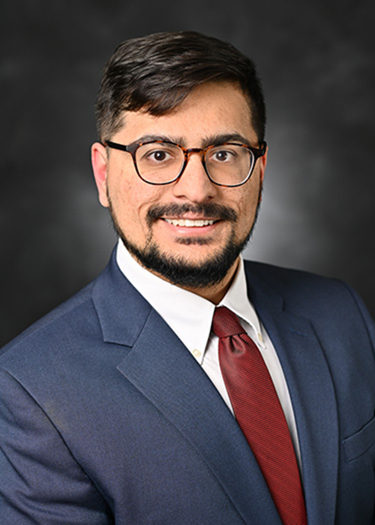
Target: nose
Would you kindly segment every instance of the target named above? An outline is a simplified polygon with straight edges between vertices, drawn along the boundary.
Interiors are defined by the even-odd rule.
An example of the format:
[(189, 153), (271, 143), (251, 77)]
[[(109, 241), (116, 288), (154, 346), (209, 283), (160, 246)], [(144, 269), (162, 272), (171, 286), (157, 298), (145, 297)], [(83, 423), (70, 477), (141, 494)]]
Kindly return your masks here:
[(189, 150), (187, 163), (184, 171), (180, 177), (173, 185), (173, 191), (175, 196), (179, 198), (184, 198), (192, 202), (198, 203), (206, 201), (216, 196), (218, 187), (210, 181), (203, 166), (201, 150), (195, 150)]

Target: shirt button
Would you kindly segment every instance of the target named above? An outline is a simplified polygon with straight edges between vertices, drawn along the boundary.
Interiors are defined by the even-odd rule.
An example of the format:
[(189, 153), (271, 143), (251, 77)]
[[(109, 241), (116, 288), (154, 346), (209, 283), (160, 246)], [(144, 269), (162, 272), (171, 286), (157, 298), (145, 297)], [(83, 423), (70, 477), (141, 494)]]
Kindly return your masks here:
[(201, 356), (201, 351), (197, 350), (199, 349), (194, 349), (192, 353), (193, 353), (194, 357), (198, 358), (199, 357)]
[(258, 338), (260, 342), (263, 342), (263, 337), (261, 333), (258, 333)]

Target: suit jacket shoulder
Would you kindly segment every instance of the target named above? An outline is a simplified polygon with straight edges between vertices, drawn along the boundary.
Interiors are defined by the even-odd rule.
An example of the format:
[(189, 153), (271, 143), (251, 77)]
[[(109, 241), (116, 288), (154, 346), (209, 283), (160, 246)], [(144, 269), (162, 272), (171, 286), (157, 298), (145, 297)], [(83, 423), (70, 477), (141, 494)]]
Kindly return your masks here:
[(315, 320), (316, 324), (334, 324), (343, 325), (355, 320), (363, 324), (371, 339), (375, 341), (374, 323), (372, 318), (358, 293), (346, 283), (337, 279), (325, 277), (309, 272), (281, 267), (257, 262), (245, 261), (245, 266), (250, 297), (256, 302), (261, 301), (269, 293), (278, 295), (284, 310), (294, 312), (311, 320)]

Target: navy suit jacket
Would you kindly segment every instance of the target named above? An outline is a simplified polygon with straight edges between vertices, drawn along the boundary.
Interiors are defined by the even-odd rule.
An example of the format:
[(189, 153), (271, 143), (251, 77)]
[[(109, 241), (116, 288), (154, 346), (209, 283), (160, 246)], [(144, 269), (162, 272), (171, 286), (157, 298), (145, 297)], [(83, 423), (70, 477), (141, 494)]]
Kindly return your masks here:
[[(0, 358), (0, 521), (2, 525), (53, 524), (207, 525), (280, 524), (280, 519), (253, 455), (235, 420), (208, 377), (171, 329), (125, 278), (113, 258), (107, 268), (94, 282), (5, 347)], [(351, 289), (340, 282), (308, 274), (255, 263), (246, 263), (249, 295), (276, 349), (286, 377), (295, 414), (302, 457), (303, 479), (309, 525), (363, 525), (374, 523), (375, 483), (375, 393), (374, 326), (361, 302)]]

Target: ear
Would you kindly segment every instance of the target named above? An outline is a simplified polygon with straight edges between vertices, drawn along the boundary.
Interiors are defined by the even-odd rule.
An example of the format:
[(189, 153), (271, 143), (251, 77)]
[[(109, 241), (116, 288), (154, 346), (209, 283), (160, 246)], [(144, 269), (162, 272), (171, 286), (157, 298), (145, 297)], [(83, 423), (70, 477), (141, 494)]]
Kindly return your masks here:
[(260, 156), (258, 163), (260, 160), (260, 177), (261, 183), (263, 183), (265, 172), (266, 167), (267, 163), (268, 153), (268, 147), (267, 145), (265, 154), (261, 157)]
[(92, 145), (91, 152), (91, 159), (94, 176), (98, 192), (99, 200), (103, 207), (107, 207), (109, 206), (107, 194), (107, 176), (108, 158), (106, 148), (101, 143), (97, 142)]

